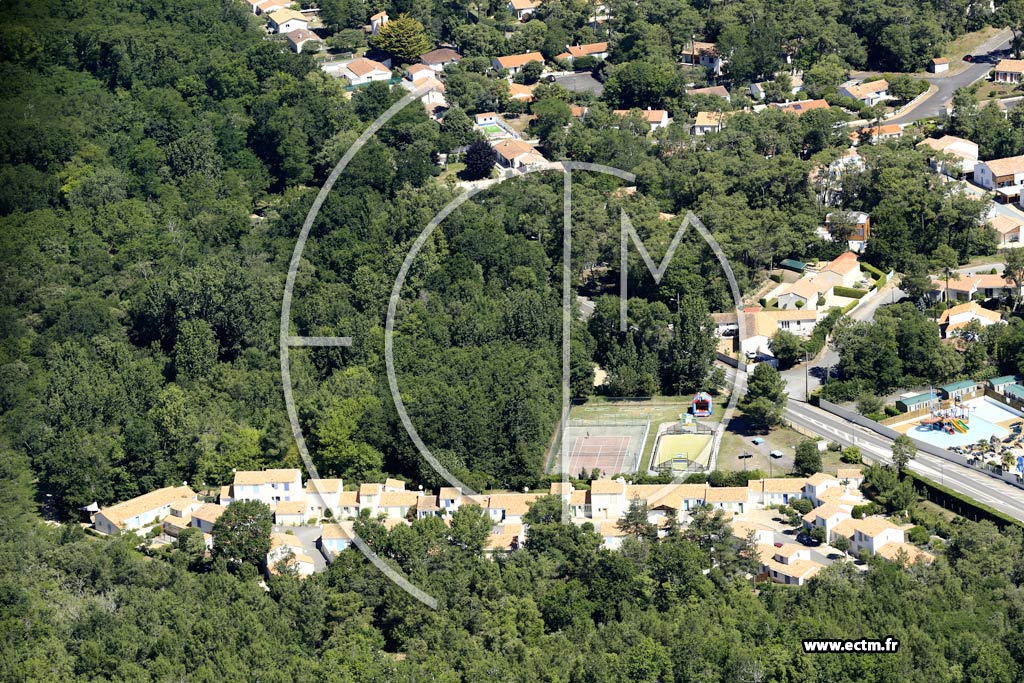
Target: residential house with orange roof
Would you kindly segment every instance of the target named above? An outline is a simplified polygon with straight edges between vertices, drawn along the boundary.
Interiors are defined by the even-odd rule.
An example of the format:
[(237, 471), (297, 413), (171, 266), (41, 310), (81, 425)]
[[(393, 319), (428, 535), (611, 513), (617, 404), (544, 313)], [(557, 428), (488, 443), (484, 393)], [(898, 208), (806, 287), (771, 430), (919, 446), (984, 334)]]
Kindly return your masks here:
[(804, 490), (805, 497), (809, 499), (816, 505), (822, 504), (821, 493), (829, 488), (840, 486), (840, 481), (831, 475), (826, 473), (819, 472), (812, 475), (806, 479)]
[(343, 521), (336, 523), (323, 524), (318, 545), (322, 553), (329, 559), (335, 554), (347, 549), (353, 542), (355, 535), (353, 522), (349, 521)]
[(302, 485), (300, 469), (290, 468), (286, 469), (271, 469), (255, 471), (235, 471), (231, 491), (231, 499), (237, 501), (258, 500), (272, 506), (278, 502), (304, 499), (305, 493)]
[(270, 539), (271, 545), (265, 559), (265, 566), (268, 574), (275, 575), (283, 571), (293, 572), (302, 578), (314, 574), (315, 566), (313, 558), (306, 554), (301, 540), (291, 534), (273, 532)]
[(180, 512), (183, 499), (196, 500), (196, 493), (185, 485), (157, 489), (132, 499), (101, 509), (93, 518), (94, 528), (102, 534), (115, 535), (123, 531), (138, 531), (153, 524), (159, 523), (170, 514), (173, 504)]
[[(671, 119), (667, 111), (665, 110), (647, 108), (646, 110), (639, 110), (641, 115), (650, 126), (650, 131), (653, 132), (660, 128), (667, 126), (671, 123)], [(620, 117), (626, 117), (634, 110), (613, 110), (613, 114)]]
[(357, 58), (348, 63), (339, 71), (339, 75), (343, 76), (353, 85), (362, 85), (377, 81), (385, 81), (390, 80), (392, 74), (390, 69), (385, 65), (379, 62), (365, 58)]
[(772, 105), (784, 112), (800, 115), (808, 111), (819, 109), (830, 109), (827, 101), (820, 99), (805, 100), (783, 103), (779, 103)]
[(274, 33), (283, 34), (298, 30), (308, 30), (309, 26), (309, 21), (301, 12), (291, 9), (286, 8), (268, 13), (268, 24)]
[(974, 170), (974, 182), (988, 191), (997, 191), (1001, 189), (1009, 190), (1007, 196), (1019, 196), (1020, 187), (1024, 182), (1024, 155), (1005, 158), (976, 163)]
[(501, 168), (514, 169), (546, 162), (546, 158), (530, 144), (524, 141), (510, 138), (498, 141), (493, 146), (496, 157), (496, 162)]
[(371, 16), (370, 19), (371, 34), (376, 35), (381, 28), (388, 23), (389, 17), (386, 11), (381, 11)]
[(880, 102), (890, 99), (888, 91), (889, 83), (884, 79), (880, 79), (868, 82), (860, 82), (852, 81), (842, 85), (838, 89), (839, 96), (849, 97), (858, 101), (868, 106), (872, 106)]
[(929, 297), (935, 300), (947, 300), (946, 291), (948, 285), (948, 301), (970, 301), (977, 294), (987, 299), (996, 298), (1004, 298), (1012, 295), (1016, 287), (1009, 281), (1001, 275), (997, 274), (984, 273), (971, 275), (961, 275), (957, 278), (951, 278), (947, 283), (944, 277), (934, 277), (932, 281), (934, 289), (928, 292)]
[(540, 0), (509, 0), (507, 7), (508, 11), (519, 21), (524, 21), (534, 14), (541, 4)]
[(1021, 235), (1021, 228), (1024, 222), (1011, 216), (999, 214), (989, 219), (989, 224), (997, 233), (998, 246), (1002, 248), (1009, 248), (1022, 246)]
[[(979, 154), (978, 144), (965, 139), (950, 135), (945, 135), (940, 138), (928, 138), (918, 143), (917, 148), (928, 148), (935, 153), (929, 162), (933, 169), (940, 173), (953, 177), (959, 177), (973, 172), (978, 162)], [(950, 157), (949, 159), (939, 159), (943, 155)]]
[(544, 63), (543, 55), (539, 52), (529, 52), (524, 54), (496, 57), (492, 58), (492, 66), (497, 70), (506, 70), (510, 76), (515, 76), (527, 63), (534, 62)]
[(728, 89), (720, 85), (691, 89), (685, 91), (688, 96), (696, 96), (703, 95), (722, 98), (727, 101), (732, 100)]
[(705, 504), (717, 509), (735, 513), (743, 513), (749, 506), (750, 493), (748, 487), (744, 486), (738, 487), (714, 487), (708, 486), (705, 491)]
[(807, 548), (794, 544), (786, 544), (781, 547), (765, 544), (760, 544), (756, 547), (760, 557), (762, 568), (762, 573), (766, 575), (774, 582), (786, 585), (802, 585), (825, 567), (810, 559), (810, 552)]
[(343, 481), (339, 478), (330, 478), (326, 479), (310, 479), (305, 483), (306, 516), (315, 520), (324, 517), (329, 509), (335, 517), (340, 514), (340, 497), (343, 491)]
[(211, 503), (207, 503), (192, 512), (191, 516), (190, 525), (201, 530), (205, 534), (212, 534), (213, 528), (216, 522), (222, 514), (226, 511), (227, 507), (217, 504)]
[(954, 306), (943, 311), (938, 320), (938, 324), (943, 338), (950, 338), (956, 330), (961, 329), (976, 321), (983, 327), (994, 325), (1003, 322), (1000, 313), (983, 308), (980, 304), (974, 301), (965, 303)]
[(1016, 84), (1020, 83), (1024, 74), (1024, 60), (1018, 59), (1001, 59), (997, 64), (993, 72), (993, 79), (995, 82)]
[(752, 480), (747, 483), (750, 494), (750, 502), (755, 505), (785, 505), (796, 499), (803, 498), (804, 494), (803, 490), (806, 482), (805, 478), (767, 478), (763, 479)]
[(851, 514), (852, 506), (848, 506), (837, 503), (827, 503), (820, 505), (803, 516), (803, 524), (805, 528), (809, 530), (817, 527), (822, 527), (828, 535), (840, 523), (851, 518)]
[(509, 99), (526, 102), (532, 102), (534, 98), (533, 93), (533, 88), (522, 84), (512, 82), (508, 84), (509, 95)]
[(583, 57), (591, 57), (598, 60), (602, 60), (607, 59), (609, 46), (608, 41), (571, 46), (567, 46), (567, 51), (559, 54), (556, 58), (574, 64), (576, 59)]
[(875, 144), (886, 141), (900, 138), (903, 134), (903, 125), (894, 124), (884, 124), (871, 127), (865, 127), (854, 133), (850, 133), (851, 141), (855, 144), (866, 141)]
[(776, 289), (777, 304), (780, 309), (791, 309), (795, 308), (806, 310), (817, 311), (820, 305), (833, 295), (835, 284), (831, 278), (821, 275), (806, 275), (795, 282)]
[(696, 113), (694, 124), (691, 127), (691, 134), (695, 136), (702, 136), (708, 134), (712, 134), (721, 132), (726, 113), (720, 111), (710, 112), (701, 111)]
[(830, 279), (836, 286), (854, 287), (863, 277), (857, 255), (851, 251), (847, 251), (831, 261), (820, 270), (821, 276)]
[(702, 66), (716, 76), (720, 76), (723, 70), (724, 62), (715, 43), (705, 42), (693, 40), (683, 46), (680, 56), (680, 62), (685, 65)]

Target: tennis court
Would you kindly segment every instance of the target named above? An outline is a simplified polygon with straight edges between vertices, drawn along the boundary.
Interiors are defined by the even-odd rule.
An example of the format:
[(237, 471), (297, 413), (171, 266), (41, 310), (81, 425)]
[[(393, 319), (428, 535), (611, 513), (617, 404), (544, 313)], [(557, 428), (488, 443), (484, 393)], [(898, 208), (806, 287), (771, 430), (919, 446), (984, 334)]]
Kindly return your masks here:
[[(599, 469), (604, 477), (615, 474), (636, 472), (649, 428), (648, 422), (630, 424), (608, 425), (573, 423), (566, 426), (560, 462), (565, 463), (564, 472), (571, 476), (577, 476), (582, 472), (589, 474), (595, 469)], [(556, 470), (564, 469), (556, 465)]]

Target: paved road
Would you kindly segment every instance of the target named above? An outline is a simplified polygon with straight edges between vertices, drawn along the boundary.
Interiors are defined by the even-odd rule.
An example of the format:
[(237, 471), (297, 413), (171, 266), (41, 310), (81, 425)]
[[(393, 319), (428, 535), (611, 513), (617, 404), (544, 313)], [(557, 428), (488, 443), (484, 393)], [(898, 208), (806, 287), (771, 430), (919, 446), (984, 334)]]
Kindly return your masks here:
[(958, 89), (968, 86), (985, 76), (1001, 58), (1010, 56), (1009, 51), (1012, 34), (1007, 30), (1000, 33), (979, 47), (975, 52), (975, 61), (960, 72), (950, 75), (941, 74), (921, 76), (936, 86), (938, 90), (907, 114), (887, 121), (887, 123), (907, 124), (925, 118), (938, 116), (945, 111), (945, 104), (951, 100)]
[[(982, 473), (920, 451), (908, 467), (919, 474), (1019, 520), (1024, 520), (1024, 490), (1018, 488)], [(891, 441), (873, 432), (805, 403), (790, 400), (786, 409), (786, 418), (797, 425), (844, 446), (855, 445), (859, 447), (866, 461), (889, 463), (891, 454)]]
[[(808, 364), (801, 363), (781, 373), (787, 384), (787, 390), (791, 398), (798, 400), (806, 400), (805, 383), (810, 393), (821, 386), (827, 372), (838, 364), (839, 356), (827, 343), (822, 352)], [(894, 280), (888, 283), (876, 296), (851, 312), (849, 317), (859, 321), (871, 321), (880, 306), (897, 302), (906, 295)]]

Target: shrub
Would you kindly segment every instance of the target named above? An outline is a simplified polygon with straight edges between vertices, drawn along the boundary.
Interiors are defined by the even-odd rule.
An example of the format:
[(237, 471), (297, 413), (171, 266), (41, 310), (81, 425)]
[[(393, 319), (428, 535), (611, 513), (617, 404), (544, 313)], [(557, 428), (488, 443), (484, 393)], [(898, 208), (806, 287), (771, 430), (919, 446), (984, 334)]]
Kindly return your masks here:
[(915, 526), (908, 530), (907, 535), (908, 540), (915, 545), (924, 545), (928, 543), (930, 539), (930, 535), (927, 529), (922, 526)]
[(809, 499), (799, 498), (798, 499), (792, 500), (790, 504), (792, 508), (802, 515), (809, 513), (813, 508), (813, 504)]
[(860, 299), (868, 293), (866, 291), (849, 287), (841, 286), (836, 286), (833, 290), (836, 296), (848, 298)]
[(884, 414), (885, 412), (886, 417), (893, 417), (901, 414), (901, 411), (893, 405), (886, 405), (884, 409)]
[(783, 280), (783, 275), (780, 273), (773, 273), (771, 274), (770, 275), (770, 279), (775, 282), (780, 284)]
[(827, 383), (821, 388), (821, 398), (834, 403), (839, 403), (853, 401), (857, 399), (864, 389), (862, 380), (855, 379), (853, 380), (834, 380)]

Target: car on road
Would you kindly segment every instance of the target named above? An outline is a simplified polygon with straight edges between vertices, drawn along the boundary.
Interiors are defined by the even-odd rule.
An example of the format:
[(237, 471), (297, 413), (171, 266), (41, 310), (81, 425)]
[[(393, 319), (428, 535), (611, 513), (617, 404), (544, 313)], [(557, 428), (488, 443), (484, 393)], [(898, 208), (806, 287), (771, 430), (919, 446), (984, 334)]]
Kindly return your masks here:
[(973, 62), (974, 60), (974, 56), (970, 54), (966, 54), (963, 58), (963, 61), (968, 62)]
[(812, 547), (816, 547), (820, 545), (820, 542), (811, 537), (809, 533), (805, 532), (801, 532), (801, 533), (797, 535), (796, 540), (800, 543), (806, 546)]

